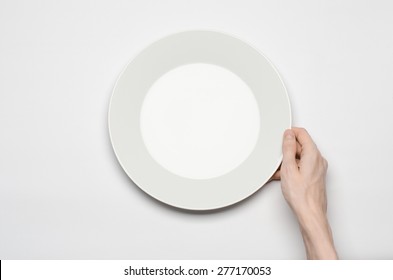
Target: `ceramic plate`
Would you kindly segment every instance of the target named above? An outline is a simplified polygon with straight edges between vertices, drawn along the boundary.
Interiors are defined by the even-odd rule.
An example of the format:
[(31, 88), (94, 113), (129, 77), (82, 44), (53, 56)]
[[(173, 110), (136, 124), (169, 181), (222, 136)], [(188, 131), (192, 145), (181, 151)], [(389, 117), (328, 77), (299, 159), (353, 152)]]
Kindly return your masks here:
[(284, 85), (276, 70), (263, 54), (241, 40), (225, 34), (209, 31), (187, 31), (163, 38), (147, 47), (129, 63), (120, 76), (113, 91), (109, 111), (109, 129), (111, 141), (116, 155), (123, 169), (136, 185), (148, 194), (161, 202), (180, 208), (192, 210), (210, 210), (232, 205), (252, 195), (266, 183), (278, 167), (282, 159), (281, 145), (283, 132), (292, 125), (289, 99)]

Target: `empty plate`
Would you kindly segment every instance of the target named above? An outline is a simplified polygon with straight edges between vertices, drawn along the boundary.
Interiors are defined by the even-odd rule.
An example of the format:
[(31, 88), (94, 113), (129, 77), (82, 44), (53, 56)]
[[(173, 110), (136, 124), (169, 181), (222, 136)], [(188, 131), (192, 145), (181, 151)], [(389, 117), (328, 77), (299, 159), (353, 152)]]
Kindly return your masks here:
[(188, 31), (166, 37), (152, 44), (136, 56), (127, 66), (119, 78), (113, 91), (109, 111), (109, 126), (110, 136), (115, 153), (123, 169), (136, 185), (151, 196), (167, 204), (184, 209), (197, 210), (211, 210), (231, 205), (248, 197), (264, 185), (274, 173), (282, 160), (281, 144), (283, 132), (291, 126), (291, 116), (290, 105), (285, 87), (279, 75), (273, 66), (260, 52), (237, 38), (221, 33), (209, 31)]

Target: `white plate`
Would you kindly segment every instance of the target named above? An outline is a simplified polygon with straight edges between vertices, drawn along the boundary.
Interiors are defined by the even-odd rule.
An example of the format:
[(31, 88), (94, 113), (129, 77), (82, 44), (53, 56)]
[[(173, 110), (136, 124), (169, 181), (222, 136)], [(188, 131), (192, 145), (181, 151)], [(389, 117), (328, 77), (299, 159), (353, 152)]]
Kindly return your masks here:
[[(259, 52), (239, 39), (218, 32), (206, 31), (188, 31), (166, 37), (150, 45), (131, 61), (118, 79), (112, 95), (109, 112), (109, 126), (110, 136), (115, 153), (124, 170), (137, 186), (153, 197), (165, 203), (176, 207), (193, 210), (211, 210), (231, 205), (246, 198), (255, 192), (266, 183), (278, 167), (282, 159), (281, 144), (284, 130), (291, 127), (291, 117), (290, 104), (284, 84), (272, 64)], [(218, 125), (230, 119), (229, 128), (223, 129)], [(198, 113), (196, 117), (191, 112), (195, 109), (204, 111)], [(193, 87), (197, 87), (199, 91), (192, 96)], [(195, 125), (190, 133), (190, 123)]]

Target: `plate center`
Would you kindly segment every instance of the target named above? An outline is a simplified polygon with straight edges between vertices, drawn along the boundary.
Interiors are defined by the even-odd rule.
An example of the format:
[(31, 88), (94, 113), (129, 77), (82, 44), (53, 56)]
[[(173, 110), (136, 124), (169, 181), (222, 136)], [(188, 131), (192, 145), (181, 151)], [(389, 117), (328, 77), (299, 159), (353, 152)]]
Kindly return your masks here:
[(150, 88), (146, 96), (141, 109), (140, 122), (142, 136), (147, 149), (154, 160), (167, 170), (179, 176), (194, 179), (209, 179), (226, 174), (240, 165), (252, 152), (258, 139), (260, 123), (260, 116), (257, 102), (251, 90), (246, 83), (235, 74), (225, 68), (216, 65), (200, 63), (196, 63), (178, 67), (164, 74)]

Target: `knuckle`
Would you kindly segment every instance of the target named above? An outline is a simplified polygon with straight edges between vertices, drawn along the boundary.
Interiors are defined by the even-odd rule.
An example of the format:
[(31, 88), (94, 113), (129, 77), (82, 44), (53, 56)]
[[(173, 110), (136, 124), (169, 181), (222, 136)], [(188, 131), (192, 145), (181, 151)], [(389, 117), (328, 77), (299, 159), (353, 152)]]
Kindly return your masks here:
[(323, 162), (325, 169), (328, 169), (329, 163), (328, 165), (328, 161), (324, 158), (323, 157)]
[(305, 128), (301, 127), (300, 126), (299, 131), (300, 133), (304, 134), (308, 134), (308, 132)]

